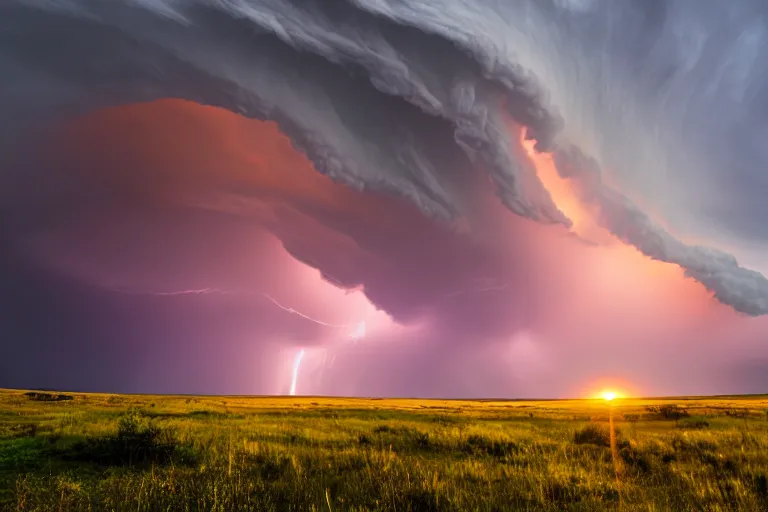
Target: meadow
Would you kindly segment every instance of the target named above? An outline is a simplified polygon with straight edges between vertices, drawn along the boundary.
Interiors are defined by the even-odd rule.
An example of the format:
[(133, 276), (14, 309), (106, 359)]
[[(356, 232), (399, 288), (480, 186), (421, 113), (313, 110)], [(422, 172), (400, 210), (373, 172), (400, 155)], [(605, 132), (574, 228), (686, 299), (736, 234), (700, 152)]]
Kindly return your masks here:
[[(514, 510), (577, 511), (768, 511), (768, 396), (649, 399), (530, 401), (489, 401), (327, 398), (321, 397), (231, 397), (119, 395), (0, 390), (0, 510), (266, 511), (491, 511)], [(612, 416), (616, 434), (612, 442), (608, 423)]]

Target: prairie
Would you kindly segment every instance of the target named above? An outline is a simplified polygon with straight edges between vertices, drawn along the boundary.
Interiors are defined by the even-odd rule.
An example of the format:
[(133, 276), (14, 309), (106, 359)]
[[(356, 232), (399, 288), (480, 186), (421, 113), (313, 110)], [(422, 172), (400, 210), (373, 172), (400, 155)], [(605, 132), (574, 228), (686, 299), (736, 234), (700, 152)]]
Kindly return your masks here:
[[(124, 395), (0, 390), (0, 510), (270, 511), (499, 511), (503, 510), (588, 511), (617, 510), (636, 511), (768, 511), (768, 396), (679, 397), (658, 399), (502, 401), (279, 397)], [(612, 444), (609, 423), (612, 416), (615, 431)]]

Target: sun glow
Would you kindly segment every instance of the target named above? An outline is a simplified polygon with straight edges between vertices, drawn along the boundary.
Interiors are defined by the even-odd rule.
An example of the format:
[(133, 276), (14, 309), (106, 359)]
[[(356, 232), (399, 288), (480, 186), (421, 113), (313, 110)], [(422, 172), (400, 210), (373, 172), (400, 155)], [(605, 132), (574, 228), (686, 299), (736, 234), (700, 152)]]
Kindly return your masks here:
[(585, 399), (607, 401), (609, 402), (634, 397), (643, 396), (643, 391), (637, 386), (624, 379), (615, 377), (604, 377), (593, 380), (588, 384), (582, 387), (575, 394)]
[(598, 400), (612, 401), (620, 399), (627, 398), (627, 394), (615, 388), (603, 388), (598, 392), (591, 395), (592, 398)]

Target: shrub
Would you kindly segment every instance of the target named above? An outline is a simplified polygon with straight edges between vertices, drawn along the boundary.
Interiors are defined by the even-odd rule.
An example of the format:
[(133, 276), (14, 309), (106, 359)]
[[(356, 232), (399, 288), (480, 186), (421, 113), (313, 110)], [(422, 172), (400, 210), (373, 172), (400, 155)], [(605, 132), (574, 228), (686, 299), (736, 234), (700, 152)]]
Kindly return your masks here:
[(378, 425), (372, 429), (372, 433), (377, 434), (387, 434), (399, 436), (406, 436), (415, 432), (415, 431), (409, 428), (405, 427), (394, 427), (387, 425)]
[(409, 489), (402, 495), (398, 497), (399, 504), (398, 509), (425, 512), (439, 512), (450, 509), (450, 503), (440, 502), (437, 494), (434, 490), (420, 489)]
[(610, 447), (610, 432), (608, 427), (600, 425), (596, 423), (590, 423), (583, 428), (575, 432), (574, 437), (574, 442), (577, 444), (591, 444), (601, 446)]
[(106, 437), (90, 438), (73, 446), (70, 451), (69, 456), (76, 459), (95, 463), (106, 466), (133, 466), (151, 464), (167, 464), (177, 455), (181, 463), (192, 459), (191, 454), (182, 450), (176, 438), (174, 432), (168, 429), (163, 429), (152, 423), (139, 412), (131, 411), (121, 418), (116, 434)]
[(674, 420), (677, 422), (679, 419), (691, 416), (686, 409), (675, 404), (668, 404), (670, 405), (654, 406), (649, 406), (645, 408), (652, 416), (668, 420)]
[(44, 392), (27, 392), (23, 394), (31, 400), (40, 401), (67, 401), (75, 399), (73, 396), (64, 394), (55, 394)]
[(621, 449), (619, 453), (622, 460), (629, 466), (634, 468), (643, 473), (650, 473), (652, 470), (652, 463), (649, 454), (638, 449), (630, 445), (628, 445)]
[(430, 447), (430, 438), (429, 433), (417, 432), (415, 436), (415, 442), (416, 446), (420, 448), (425, 449)]
[(733, 457), (725, 455), (721, 453), (715, 453), (703, 451), (697, 454), (699, 459), (703, 462), (709, 465), (716, 471), (721, 472), (736, 473), (739, 469), (739, 461)]
[(670, 452), (666, 452), (662, 454), (661, 461), (666, 464), (669, 464), (676, 461), (677, 457), (675, 453)]
[(231, 418), (236, 415), (230, 415), (221, 412), (209, 410), (193, 410), (188, 413), (188, 416), (202, 418), (221, 419)]
[(470, 435), (462, 446), (464, 452), (475, 455), (484, 455), (501, 458), (511, 455), (517, 450), (517, 446), (512, 441), (506, 441), (492, 440), (482, 436), (476, 435)]
[(768, 501), (768, 477), (765, 473), (760, 473), (753, 476), (753, 483), (755, 491), (762, 500)]
[(678, 424), (677, 427), (683, 429), (704, 429), (710, 426), (709, 422), (702, 418), (690, 418), (692, 419), (687, 419)]

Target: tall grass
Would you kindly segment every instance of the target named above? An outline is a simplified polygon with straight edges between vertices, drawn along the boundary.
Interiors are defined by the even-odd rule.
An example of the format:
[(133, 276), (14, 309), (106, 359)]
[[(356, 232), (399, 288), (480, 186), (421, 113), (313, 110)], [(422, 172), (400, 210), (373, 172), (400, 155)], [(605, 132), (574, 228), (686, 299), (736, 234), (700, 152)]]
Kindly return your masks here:
[[(698, 401), (695, 418), (706, 418), (708, 427), (687, 428), (673, 420), (650, 416), (642, 403), (618, 404), (614, 412), (615, 438), (611, 443), (608, 409), (596, 402), (474, 403), (384, 400), (191, 398), (82, 395), (69, 402), (39, 402), (19, 399), (18, 392), (0, 392), (0, 507), (10, 510), (70, 510), (357, 511), (562, 510), (585, 511), (618, 510), (768, 510), (768, 425), (760, 398), (736, 403), (751, 415), (747, 429), (743, 418), (719, 412), (714, 402)], [(35, 424), (35, 432), (13, 426)]]

